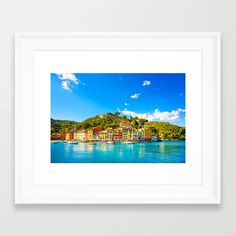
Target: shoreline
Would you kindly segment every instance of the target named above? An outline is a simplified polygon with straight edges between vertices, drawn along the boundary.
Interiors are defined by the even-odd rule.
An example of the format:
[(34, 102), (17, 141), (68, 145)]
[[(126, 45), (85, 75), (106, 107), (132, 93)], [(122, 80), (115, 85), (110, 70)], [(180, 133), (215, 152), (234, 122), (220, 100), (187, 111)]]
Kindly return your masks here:
[[(103, 141), (97, 140), (85, 141), (69, 140), (65, 141), (67, 140), (50, 140), (51, 143), (64, 143), (77, 142), (79, 144), (84, 144), (99, 143), (103, 143), (110, 144), (112, 143), (107, 143), (111, 140)], [(159, 140), (155, 141), (149, 140), (145, 140), (137, 141), (131, 140), (127, 142), (140, 143), (149, 143), (160, 142), (177, 141), (187, 141), (184, 139), (185, 140), (181, 139), (167, 139), (165, 140)], [(126, 144), (124, 143), (128, 141), (126, 141), (112, 141), (113, 143), (111, 144)]]

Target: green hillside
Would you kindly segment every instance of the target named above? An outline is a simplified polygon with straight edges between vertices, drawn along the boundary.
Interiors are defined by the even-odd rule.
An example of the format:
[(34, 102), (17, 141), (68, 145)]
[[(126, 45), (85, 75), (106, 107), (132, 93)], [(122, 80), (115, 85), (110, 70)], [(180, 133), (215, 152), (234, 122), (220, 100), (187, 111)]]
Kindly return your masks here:
[(96, 127), (100, 127), (104, 130), (109, 127), (116, 128), (120, 126), (120, 121), (125, 121), (131, 124), (132, 128), (137, 129), (144, 128), (150, 130), (153, 134), (157, 136), (161, 139), (180, 139), (185, 140), (185, 128), (175, 125), (173, 125), (167, 122), (149, 122), (145, 119), (140, 119), (137, 117), (131, 117), (121, 116), (119, 112), (115, 113), (107, 113), (102, 115), (98, 115), (87, 119), (81, 122), (78, 122), (66, 120), (59, 120), (51, 119), (51, 133), (64, 132), (76, 131)]
[(175, 139), (179, 139), (184, 140), (185, 138), (185, 129), (184, 127), (180, 127), (176, 125), (173, 125), (167, 122), (149, 122), (145, 124), (144, 127), (147, 128), (151, 129), (153, 133), (157, 134), (160, 139), (168, 139), (172, 140)]

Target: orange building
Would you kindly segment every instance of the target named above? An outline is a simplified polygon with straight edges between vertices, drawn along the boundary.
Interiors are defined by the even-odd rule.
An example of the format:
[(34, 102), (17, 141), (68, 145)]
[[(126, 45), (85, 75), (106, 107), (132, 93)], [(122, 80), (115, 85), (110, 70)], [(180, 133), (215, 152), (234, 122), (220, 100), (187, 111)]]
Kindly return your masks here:
[(65, 140), (66, 138), (66, 133), (55, 133), (51, 135), (51, 140)]
[(68, 132), (70, 133), (66, 133), (66, 139), (67, 141), (74, 140), (74, 132)]

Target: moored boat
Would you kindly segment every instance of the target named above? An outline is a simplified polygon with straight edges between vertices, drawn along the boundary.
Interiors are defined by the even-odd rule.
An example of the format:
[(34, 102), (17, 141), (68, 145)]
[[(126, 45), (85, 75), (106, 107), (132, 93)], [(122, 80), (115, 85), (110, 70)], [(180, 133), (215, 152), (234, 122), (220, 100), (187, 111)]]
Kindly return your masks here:
[(67, 141), (67, 144), (78, 144), (78, 141)]
[(97, 145), (97, 142), (90, 142), (86, 144), (93, 145)]
[(132, 141), (127, 141), (123, 142), (123, 144), (134, 144), (136, 142)]
[(110, 144), (114, 144), (116, 143), (112, 141), (108, 141), (105, 143)]
[(51, 140), (51, 143), (54, 144), (58, 144), (60, 142), (57, 140)]

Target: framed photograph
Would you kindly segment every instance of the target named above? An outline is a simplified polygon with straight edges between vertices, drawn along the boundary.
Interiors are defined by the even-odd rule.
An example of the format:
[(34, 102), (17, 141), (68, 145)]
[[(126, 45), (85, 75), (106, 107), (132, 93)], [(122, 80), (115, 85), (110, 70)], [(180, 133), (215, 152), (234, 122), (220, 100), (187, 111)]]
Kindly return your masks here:
[(220, 33), (16, 33), (15, 40), (15, 204), (220, 204)]

